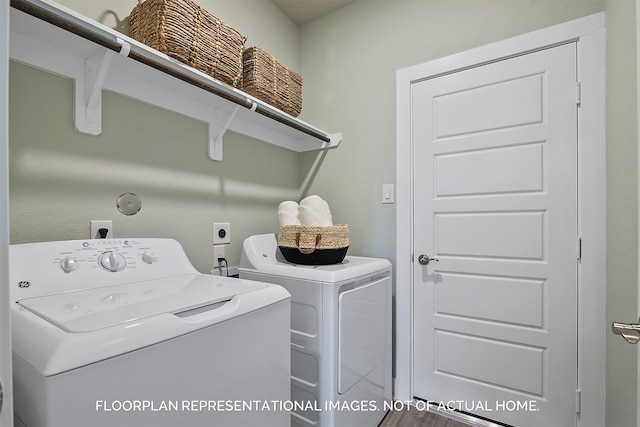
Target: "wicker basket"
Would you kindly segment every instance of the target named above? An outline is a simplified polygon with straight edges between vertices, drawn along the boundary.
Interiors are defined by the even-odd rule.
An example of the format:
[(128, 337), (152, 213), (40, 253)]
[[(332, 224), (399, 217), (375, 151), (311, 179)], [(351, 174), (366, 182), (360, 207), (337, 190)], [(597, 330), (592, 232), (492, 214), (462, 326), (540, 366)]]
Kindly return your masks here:
[(130, 33), (131, 37), (167, 55), (232, 86), (237, 86), (242, 76), (242, 58), (246, 37), (191, 0), (139, 0), (129, 16)]
[(311, 265), (321, 265), (336, 264), (342, 262), (346, 255), (350, 243), (347, 225), (344, 224), (325, 227), (302, 225), (282, 225), (278, 234), (278, 245), (282, 254), (286, 260), (294, 264)]
[(240, 88), (245, 92), (295, 117), (300, 114), (302, 107), (302, 76), (286, 67), (266, 51), (258, 47), (248, 47), (243, 54), (243, 74)]

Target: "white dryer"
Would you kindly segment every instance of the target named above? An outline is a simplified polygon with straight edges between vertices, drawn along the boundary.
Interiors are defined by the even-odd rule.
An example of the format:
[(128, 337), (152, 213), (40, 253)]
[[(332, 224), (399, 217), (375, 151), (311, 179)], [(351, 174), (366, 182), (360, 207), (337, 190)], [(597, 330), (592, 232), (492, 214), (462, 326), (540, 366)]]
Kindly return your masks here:
[(290, 400), (290, 352), (289, 347), (290, 295), (282, 287), (264, 283), (199, 274), (189, 262), (181, 246), (172, 239), (132, 239), (82, 240), (14, 245), (10, 247), (10, 269), (15, 419), (16, 426), (38, 427), (189, 426), (218, 425), (230, 426), (267, 425), (279, 427), (289, 424), (290, 414), (280, 403)]
[(376, 427), (385, 415), (392, 398), (392, 367), (391, 264), (384, 259), (347, 256), (341, 264), (319, 266), (295, 265), (287, 262), (279, 251), (275, 234), (249, 236), (244, 242), (239, 272), (241, 278), (263, 281), (281, 285), (291, 293), (291, 396), (294, 407), (291, 418), (291, 426), (352, 427)]

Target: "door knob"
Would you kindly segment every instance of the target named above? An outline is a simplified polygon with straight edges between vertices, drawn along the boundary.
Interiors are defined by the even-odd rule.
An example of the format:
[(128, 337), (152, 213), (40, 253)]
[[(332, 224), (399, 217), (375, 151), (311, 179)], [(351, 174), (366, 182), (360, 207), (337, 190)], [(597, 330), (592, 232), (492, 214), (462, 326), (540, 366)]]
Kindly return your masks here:
[(640, 340), (640, 324), (629, 324), (625, 323), (613, 322), (612, 325), (612, 329), (614, 334), (622, 335), (624, 339), (628, 342), (632, 344), (637, 344)]
[(428, 265), (430, 261), (440, 262), (439, 261), (439, 259), (435, 258), (430, 258), (428, 255), (424, 254), (420, 254), (418, 258), (418, 262), (422, 265)]

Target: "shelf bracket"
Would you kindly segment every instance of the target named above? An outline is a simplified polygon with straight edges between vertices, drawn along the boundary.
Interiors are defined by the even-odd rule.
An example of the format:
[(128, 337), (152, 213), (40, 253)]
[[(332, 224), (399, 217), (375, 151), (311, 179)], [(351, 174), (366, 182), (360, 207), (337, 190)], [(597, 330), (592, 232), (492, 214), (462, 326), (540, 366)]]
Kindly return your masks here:
[(342, 141), (344, 135), (340, 132), (337, 133), (329, 134), (330, 140), (328, 143), (325, 147), (326, 149), (330, 149), (337, 148)]
[(223, 161), (223, 137), (237, 113), (241, 105), (236, 105), (228, 116), (223, 116), (218, 109), (214, 109), (213, 121), (209, 123), (209, 151), (208, 155), (211, 160), (219, 161)]
[[(100, 135), (102, 128), (102, 93), (103, 85), (116, 52), (105, 48), (101, 48), (96, 51), (84, 61), (84, 80), (84, 84), (78, 81), (76, 85), (76, 90), (83, 89), (84, 97), (79, 94), (76, 100), (75, 121), (76, 129), (81, 132), (93, 135)], [(119, 54), (126, 57), (130, 51), (130, 44), (119, 38), (116, 40), (121, 46)]]

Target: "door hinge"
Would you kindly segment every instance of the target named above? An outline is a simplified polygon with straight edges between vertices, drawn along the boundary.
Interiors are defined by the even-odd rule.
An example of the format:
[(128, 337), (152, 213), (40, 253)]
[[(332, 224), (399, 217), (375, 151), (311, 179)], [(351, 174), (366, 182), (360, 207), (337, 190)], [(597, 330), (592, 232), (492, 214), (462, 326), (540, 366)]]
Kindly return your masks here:
[(576, 82), (575, 91), (575, 96), (576, 104), (579, 108), (581, 105), (581, 84), (580, 82)]
[(575, 405), (576, 413), (580, 414), (581, 412), (581, 390), (579, 389), (576, 390), (575, 401)]
[(577, 237), (576, 242), (576, 258), (579, 260), (581, 260), (582, 254), (582, 241), (581, 237)]

